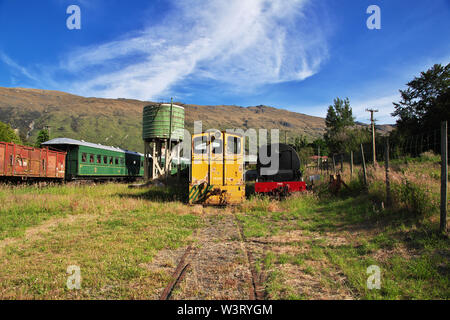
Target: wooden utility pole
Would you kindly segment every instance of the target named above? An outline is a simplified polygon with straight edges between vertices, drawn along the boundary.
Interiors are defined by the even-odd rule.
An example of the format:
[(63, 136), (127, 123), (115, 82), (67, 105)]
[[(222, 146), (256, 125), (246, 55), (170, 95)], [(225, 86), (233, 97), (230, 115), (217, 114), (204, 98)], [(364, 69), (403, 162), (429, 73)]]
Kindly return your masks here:
[(447, 193), (448, 189), (448, 143), (447, 132), (448, 134), (447, 125), (447, 121), (443, 121), (441, 127), (441, 194), (440, 217), (440, 231), (446, 234), (447, 230), (447, 211), (448, 197)]
[(378, 112), (378, 110), (376, 109), (366, 109), (366, 111), (371, 113), (371, 119), (372, 135), (373, 159), (373, 163), (374, 167), (376, 163), (376, 158), (375, 141), (375, 125), (374, 112)]

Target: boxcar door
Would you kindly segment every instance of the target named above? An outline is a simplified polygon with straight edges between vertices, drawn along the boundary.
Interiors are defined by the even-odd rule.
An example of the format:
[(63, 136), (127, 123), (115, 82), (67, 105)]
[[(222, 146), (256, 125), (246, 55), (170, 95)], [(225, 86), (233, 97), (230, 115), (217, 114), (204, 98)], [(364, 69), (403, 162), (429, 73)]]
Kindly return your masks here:
[(14, 171), (15, 171), (14, 175), (19, 176), (25, 176), (27, 172), (28, 160), (29, 156), (28, 155), (28, 150), (21, 146), (17, 146), (16, 144), (15, 166)]
[(40, 173), (40, 164), (41, 166), (40, 156), (41, 150), (37, 148), (32, 148), (34, 149), (30, 150), (29, 167), (29, 173), (28, 171), (29, 176), (38, 177), (39, 177)]
[(241, 185), (244, 183), (243, 179), (244, 161), (244, 157), (243, 153), (244, 147), (242, 142), (243, 140), (241, 136), (235, 134), (231, 134), (225, 133), (225, 157), (224, 161), (225, 173), (225, 185)]
[(191, 175), (191, 184), (194, 185), (205, 183), (210, 184), (209, 173), (209, 144), (208, 133), (199, 134), (193, 135), (192, 144), (192, 152)]

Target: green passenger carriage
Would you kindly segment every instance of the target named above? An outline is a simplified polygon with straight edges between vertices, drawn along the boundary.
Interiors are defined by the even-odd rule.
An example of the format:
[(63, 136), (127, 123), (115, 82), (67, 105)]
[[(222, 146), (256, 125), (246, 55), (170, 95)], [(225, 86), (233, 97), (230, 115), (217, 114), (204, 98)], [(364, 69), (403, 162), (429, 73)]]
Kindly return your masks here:
[(109, 178), (130, 179), (135, 179), (144, 175), (144, 155), (139, 153), (114, 147), (97, 144), (66, 138), (57, 138), (43, 143), (44, 146), (48, 146), (59, 150), (63, 150), (67, 152), (66, 165), (66, 171), (65, 175), (67, 180), (80, 179), (105, 179)]

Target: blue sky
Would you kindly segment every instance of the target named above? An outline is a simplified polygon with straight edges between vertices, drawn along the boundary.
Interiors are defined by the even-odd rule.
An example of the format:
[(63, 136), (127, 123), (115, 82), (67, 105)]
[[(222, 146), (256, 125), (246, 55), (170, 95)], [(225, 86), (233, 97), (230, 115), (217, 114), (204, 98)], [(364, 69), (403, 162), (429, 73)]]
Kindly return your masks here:
[[(367, 107), (376, 107), (381, 111), (376, 115), (380, 123), (394, 123), (392, 101), (399, 101), (398, 89), (404, 89), (407, 82), (436, 63), (450, 63), (450, 0), (417, 1), (395, 0), (208, 0), (127, 0), (48, 0), (44, 1), (0, 0), (0, 86), (59, 90), (86, 96), (166, 101), (173, 97), (178, 101), (194, 104), (231, 104), (245, 106), (264, 104), (322, 117), (335, 97), (349, 97), (354, 114), (359, 121), (368, 122)], [(65, 12), (69, 5), (78, 5), (81, 10), (81, 30), (69, 30), (65, 23), (70, 15)], [(378, 5), (381, 10), (381, 30), (369, 30), (365, 24), (369, 16), (366, 11), (370, 5)]]

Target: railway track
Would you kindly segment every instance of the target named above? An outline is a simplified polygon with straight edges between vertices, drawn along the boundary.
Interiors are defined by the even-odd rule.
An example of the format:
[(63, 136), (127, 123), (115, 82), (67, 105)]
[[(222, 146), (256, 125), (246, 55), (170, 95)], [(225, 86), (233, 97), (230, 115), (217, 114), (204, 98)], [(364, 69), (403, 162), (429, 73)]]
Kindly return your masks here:
[[(207, 234), (208, 238), (207, 242), (202, 241), (201, 231), (195, 236), (199, 241), (200, 246), (189, 245), (179, 259), (169, 281), (159, 297), (160, 300), (179, 299), (191, 299), (202, 298), (201, 296), (208, 296), (208, 292), (215, 292), (221, 296), (209, 296), (209, 298), (232, 299), (264, 300), (266, 296), (264, 286), (264, 272), (258, 272), (250, 242), (245, 237), (242, 225), (234, 214), (227, 218), (232, 227), (226, 232), (230, 239), (224, 240), (222, 230), (215, 231), (210, 228)], [(188, 294), (194, 290), (200, 288), (200, 296)], [(227, 285), (231, 283), (236, 283), (232, 292)], [(232, 261), (239, 259), (239, 264), (233, 265)], [(177, 290), (177, 295), (173, 292), (179, 287), (184, 293)], [(228, 270), (226, 265), (232, 265)]]
[(190, 263), (186, 261), (189, 255), (194, 251), (192, 247), (192, 245), (189, 245), (186, 250), (184, 254), (182, 256), (174, 272), (172, 275), (172, 279), (165, 288), (162, 293), (160, 297), (160, 300), (169, 300), (173, 291), (178, 284), (182, 281), (186, 273), (190, 267)]
[(242, 243), (243, 243), (244, 250), (247, 257), (247, 261), (250, 269), (252, 286), (251, 286), (249, 294), (250, 294), (249, 299), (252, 300), (264, 300), (266, 296), (264, 286), (264, 272), (258, 272), (256, 268), (256, 263), (253, 256), (252, 252), (248, 245), (248, 242), (245, 236), (242, 223), (241, 224), (235, 215), (235, 220), (238, 227)]

